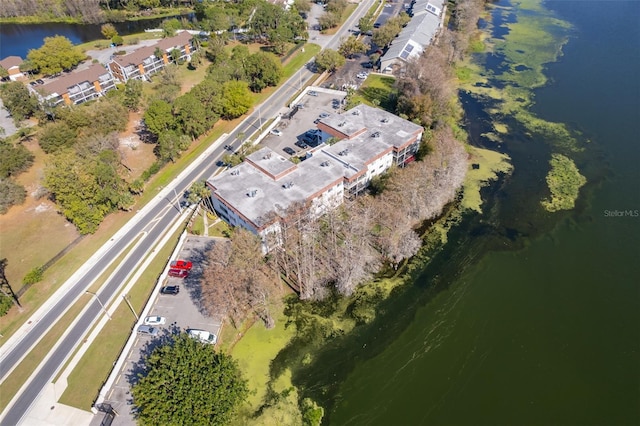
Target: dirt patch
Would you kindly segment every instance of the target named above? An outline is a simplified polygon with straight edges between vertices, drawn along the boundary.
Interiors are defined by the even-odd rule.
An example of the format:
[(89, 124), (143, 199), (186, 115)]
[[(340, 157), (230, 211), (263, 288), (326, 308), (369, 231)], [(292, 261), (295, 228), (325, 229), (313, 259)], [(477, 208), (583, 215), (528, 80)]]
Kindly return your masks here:
[(156, 145), (144, 142), (141, 138), (140, 124), (142, 118), (140, 113), (132, 111), (129, 115), (129, 121), (126, 130), (119, 135), (120, 145), (120, 153), (122, 157), (122, 161), (128, 170), (127, 181), (130, 182), (136, 179), (155, 162), (156, 157), (153, 151)]

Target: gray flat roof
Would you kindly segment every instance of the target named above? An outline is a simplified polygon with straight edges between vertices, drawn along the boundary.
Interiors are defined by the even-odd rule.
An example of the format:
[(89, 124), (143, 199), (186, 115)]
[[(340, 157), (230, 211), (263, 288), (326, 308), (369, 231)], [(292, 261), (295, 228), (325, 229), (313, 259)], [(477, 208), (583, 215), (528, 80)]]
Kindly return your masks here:
[[(416, 124), (381, 109), (368, 106), (369, 105), (361, 104), (340, 115), (335, 115), (319, 120), (323, 123), (343, 133), (352, 135), (359, 131), (366, 130), (357, 137), (359, 139), (369, 139), (372, 134), (378, 132), (379, 134), (377, 139), (389, 146), (400, 147), (404, 145), (409, 137), (417, 132), (421, 132), (423, 128)], [(338, 126), (342, 123), (346, 123), (342, 126)]]
[(294, 203), (306, 201), (319, 192), (324, 192), (325, 188), (343, 180), (344, 176), (344, 166), (336, 164), (323, 164), (327, 157), (323, 155), (316, 155), (296, 165), (268, 148), (258, 151), (264, 154), (270, 151), (272, 159), (278, 160), (282, 159), (284, 163), (293, 166), (291, 171), (276, 181), (247, 161), (207, 181), (215, 188), (215, 193), (246, 218), (259, 227), (268, 223), (267, 216), (272, 212), (285, 210)]

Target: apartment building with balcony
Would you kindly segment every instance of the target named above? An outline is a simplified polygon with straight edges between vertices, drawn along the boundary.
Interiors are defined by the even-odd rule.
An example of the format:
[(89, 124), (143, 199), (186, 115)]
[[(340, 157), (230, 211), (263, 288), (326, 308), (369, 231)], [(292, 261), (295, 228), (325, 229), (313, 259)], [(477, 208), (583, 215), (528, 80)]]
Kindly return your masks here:
[(46, 102), (53, 106), (63, 103), (67, 105), (80, 104), (97, 98), (104, 95), (108, 91), (116, 88), (114, 79), (106, 68), (100, 64), (92, 64), (88, 68), (81, 70), (76, 70), (47, 82), (41, 86), (27, 86), (36, 93), (41, 102)]
[(182, 31), (175, 36), (163, 39), (159, 41), (154, 45), (142, 47), (126, 55), (120, 56), (114, 56), (108, 66), (114, 78), (124, 83), (131, 79), (149, 80), (150, 76), (160, 71), (170, 63), (173, 62), (172, 52), (176, 50), (180, 52), (178, 60), (189, 60), (194, 50), (193, 41), (193, 35), (186, 31)]

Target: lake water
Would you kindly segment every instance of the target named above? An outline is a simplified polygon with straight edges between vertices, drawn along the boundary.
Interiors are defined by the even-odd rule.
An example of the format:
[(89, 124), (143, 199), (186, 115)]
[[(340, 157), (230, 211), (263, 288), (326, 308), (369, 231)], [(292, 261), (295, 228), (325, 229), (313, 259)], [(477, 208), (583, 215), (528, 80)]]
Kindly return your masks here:
[[(532, 215), (526, 200), (546, 175), (548, 148), (516, 132), (504, 142), (517, 170), (501, 187), (488, 190), (486, 214), (470, 218), (454, 231), (448, 246), (419, 282), (387, 302), (373, 328), (352, 338), (351, 343), (319, 357), (316, 375), (312, 371), (303, 386), (327, 408), (328, 423), (334, 425), (550, 425), (640, 425), (640, 189), (639, 146), (640, 122), (640, 2), (547, 1), (544, 5), (575, 27), (562, 57), (544, 71), (551, 83), (536, 92), (534, 113), (547, 120), (566, 123), (594, 142), (578, 165), (592, 179), (583, 192), (574, 212)], [(328, 376), (335, 379), (328, 392), (314, 392), (313, 387)], [(471, 117), (482, 112), (468, 99), (467, 112)]]
[[(38, 48), (42, 46), (44, 38), (59, 35), (64, 36), (71, 40), (73, 44), (79, 44), (91, 41), (104, 39), (101, 33), (101, 25), (91, 24), (84, 25), (80, 24), (51, 23), (35, 24), (20, 24), (2, 23), (0, 27), (0, 58), (16, 55), (25, 58), (29, 50)], [(142, 32), (146, 29), (158, 28), (164, 19), (150, 19), (144, 20), (113, 23), (120, 35), (128, 35)]]

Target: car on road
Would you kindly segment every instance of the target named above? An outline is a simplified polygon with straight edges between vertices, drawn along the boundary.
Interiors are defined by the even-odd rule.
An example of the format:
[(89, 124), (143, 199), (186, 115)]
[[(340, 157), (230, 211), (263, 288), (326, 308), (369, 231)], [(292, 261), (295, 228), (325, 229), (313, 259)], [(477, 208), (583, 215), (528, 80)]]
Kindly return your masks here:
[(147, 325), (139, 325), (137, 329), (137, 333), (143, 335), (153, 336), (157, 336), (158, 334), (158, 329), (154, 327)]
[(179, 269), (171, 268), (170, 270), (169, 268), (168, 274), (170, 277), (185, 278), (188, 276), (188, 271), (183, 269)]
[(161, 294), (171, 295), (175, 295), (179, 294), (180, 289), (179, 286), (166, 286), (161, 288)]
[(174, 269), (178, 269), (191, 270), (193, 265), (192, 262), (183, 260), (175, 260), (170, 263), (170, 268)]
[(308, 94), (310, 96), (317, 97), (318, 95), (319, 94), (315, 91), (309, 91)]
[(283, 133), (279, 130), (277, 129), (273, 129), (269, 132), (273, 135), (277, 136), (281, 136), (282, 134)]
[(144, 319), (144, 325), (163, 325), (167, 322), (165, 317), (157, 316), (149, 316)]
[(213, 344), (217, 343), (217, 336), (213, 333), (204, 330), (196, 329), (188, 329), (187, 334), (191, 337), (196, 339), (204, 343)]
[(284, 152), (290, 155), (295, 155), (295, 150), (290, 147), (287, 147), (283, 148), (283, 150)]

